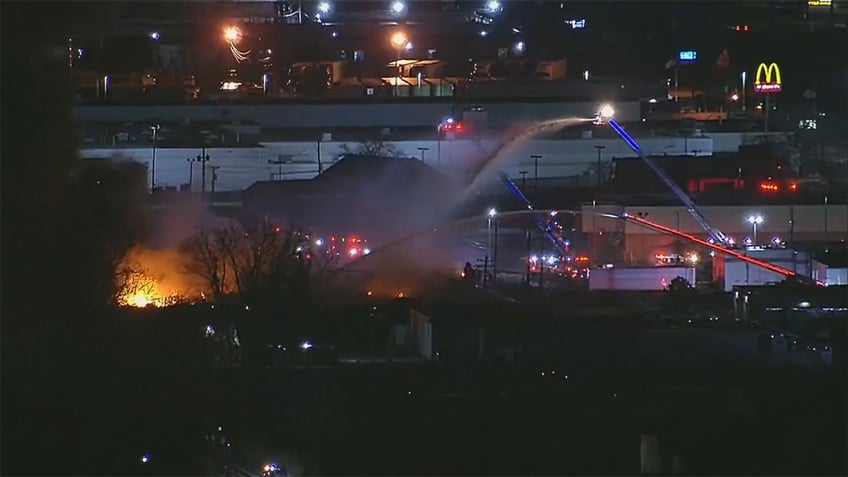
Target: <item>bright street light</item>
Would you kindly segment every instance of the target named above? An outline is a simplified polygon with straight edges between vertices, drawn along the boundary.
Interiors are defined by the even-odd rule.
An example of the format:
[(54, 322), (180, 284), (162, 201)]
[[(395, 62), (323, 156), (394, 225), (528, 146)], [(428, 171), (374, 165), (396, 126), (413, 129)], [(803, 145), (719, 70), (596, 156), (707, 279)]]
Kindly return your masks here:
[(762, 224), (764, 221), (763, 217), (759, 214), (755, 214), (757, 215), (752, 215), (747, 217), (747, 222), (751, 224), (753, 228), (752, 240), (753, 244), (757, 245), (757, 230), (758, 226)]
[(499, 1), (495, 0), (489, 0), (486, 5), (486, 9), (491, 13), (496, 13), (501, 11), (502, 7), (501, 3)]
[(160, 36), (160, 33), (158, 32), (151, 32), (149, 35), (149, 37), (153, 40), (159, 40)]
[(409, 42), (408, 37), (402, 32), (396, 32), (391, 36), (390, 41), (392, 45), (396, 50), (400, 50), (404, 49)]
[(320, 13), (323, 14), (328, 14), (331, 9), (331, 5), (328, 1), (323, 1), (319, 3), (317, 8)]
[(224, 36), (225, 40), (231, 43), (235, 43), (238, 42), (242, 35), (241, 31), (238, 27), (230, 26), (224, 29)]
[(392, 12), (396, 14), (400, 14), (404, 12), (406, 10), (406, 6), (405, 2), (399, 0), (395, 0), (397, 1), (392, 2), (390, 7)]
[[(497, 253), (498, 231), (498, 222), (496, 218), (497, 210), (493, 207), (488, 209), (487, 214), (487, 236), (486, 255), (488, 263), (491, 264), (492, 275), (491, 282), (492, 284), (496, 280), (497, 272)], [(489, 280), (485, 276), (483, 281), (484, 287)]]
[(763, 223), (764, 219), (761, 215), (757, 215), (753, 216), (754, 215), (747, 217), (747, 222), (755, 225), (759, 225)]

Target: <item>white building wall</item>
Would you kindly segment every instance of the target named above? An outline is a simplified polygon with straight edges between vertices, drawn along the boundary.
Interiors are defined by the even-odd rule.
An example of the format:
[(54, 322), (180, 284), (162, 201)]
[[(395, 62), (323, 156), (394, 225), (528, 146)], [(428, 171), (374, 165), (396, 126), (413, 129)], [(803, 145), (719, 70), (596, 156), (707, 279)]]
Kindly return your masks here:
[[(301, 179), (309, 179), (317, 175), (319, 150), (323, 166), (325, 170), (347, 150), (356, 151), (359, 144), (334, 141), (309, 142), (267, 142), (253, 148), (206, 148), (210, 159), (207, 165), (207, 189), (211, 188), (211, 167), (217, 167), (216, 191), (244, 190), (257, 181)], [(594, 146), (603, 146), (601, 158), (604, 163), (615, 157), (636, 157), (624, 142), (616, 139), (585, 139), (580, 140), (531, 140), (506, 147), (490, 167), (490, 171), (502, 170), (515, 179), (519, 178), (522, 170), (528, 172), (528, 177), (533, 177), (535, 165), (531, 155), (539, 155), (539, 178), (564, 177), (596, 174), (598, 151)], [(403, 156), (420, 158), (423, 150), (424, 161), (449, 173), (463, 171), (473, 167), (483, 158), (490, 156), (500, 143), (495, 140), (454, 140), (390, 141), (385, 143)], [(201, 148), (156, 148), (156, 185), (163, 187), (177, 187), (188, 183), (190, 164), (187, 159), (197, 157)], [(713, 154), (713, 138), (650, 137), (639, 140), (643, 149), (651, 154), (683, 154), (687, 151), (709, 156)], [(81, 150), (82, 156), (89, 159), (108, 158), (118, 155), (139, 161), (150, 167), (153, 151), (151, 147), (138, 148), (91, 148)], [(192, 187), (200, 189), (201, 165), (194, 163)], [(268, 164), (279, 160), (286, 161), (284, 165)]]
[(826, 282), (828, 286), (835, 285), (848, 285), (848, 268), (843, 267), (839, 268), (831, 268), (829, 267), (826, 272)]
[[(725, 291), (730, 291), (736, 286), (760, 286), (772, 283), (778, 283), (786, 280), (784, 276), (775, 272), (738, 260), (728, 259), (725, 265)], [(752, 254), (755, 258), (764, 259), (772, 264), (795, 272), (800, 275), (810, 277), (815, 280), (826, 280), (827, 267), (816, 261), (803, 257), (796, 260), (775, 260), (756, 256)]]

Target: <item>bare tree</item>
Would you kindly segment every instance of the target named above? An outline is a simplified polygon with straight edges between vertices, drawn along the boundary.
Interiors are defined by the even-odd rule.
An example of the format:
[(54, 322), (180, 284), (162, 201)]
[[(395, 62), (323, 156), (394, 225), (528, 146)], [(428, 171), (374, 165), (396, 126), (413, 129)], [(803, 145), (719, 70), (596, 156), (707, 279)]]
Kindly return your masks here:
[(185, 245), (188, 272), (204, 280), (212, 292), (213, 298), (218, 299), (229, 293), (251, 301), (272, 301), (278, 298), (291, 299), (305, 298), (310, 293), (309, 286), (312, 279), (325, 270), (325, 261), (313, 255), (309, 250), (302, 235), (292, 231), (283, 231), (279, 228), (265, 222), (257, 221), (243, 225), (235, 223), (212, 230), (200, 229)]
[(352, 146), (344, 143), (341, 147), (342, 154), (352, 154), (369, 156), (388, 157), (401, 157), (402, 153), (392, 146), (381, 140), (363, 140)]
[(244, 226), (233, 225), (219, 230), (218, 237), (219, 246), (230, 265), (236, 294), (255, 295), (268, 286), (267, 282), (280, 258), (290, 252), (284, 246), (286, 242), (284, 235), (279, 229), (265, 222), (256, 221)]
[(114, 298), (114, 303), (120, 305), (125, 305), (125, 301), (129, 297), (139, 295), (152, 296), (156, 291), (154, 282), (147, 271), (138, 264), (130, 262), (124, 262), (117, 267), (116, 274), (116, 284)]
[(187, 272), (202, 279), (212, 294), (213, 299), (219, 299), (228, 291), (227, 286), (229, 271), (227, 262), (219, 245), (217, 230), (212, 231), (202, 228), (187, 240), (183, 247), (187, 259), (185, 266)]

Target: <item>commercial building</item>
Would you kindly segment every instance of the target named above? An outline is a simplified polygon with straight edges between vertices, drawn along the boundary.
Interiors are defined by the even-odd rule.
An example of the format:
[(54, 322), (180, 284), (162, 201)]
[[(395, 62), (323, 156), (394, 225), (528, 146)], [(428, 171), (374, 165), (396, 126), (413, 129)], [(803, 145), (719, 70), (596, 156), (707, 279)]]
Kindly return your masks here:
[[(844, 256), (848, 234), (848, 205), (843, 200), (840, 204), (827, 203), (800, 205), (745, 205), (703, 206), (698, 208), (709, 223), (720, 230), (741, 247), (745, 253), (823, 282), (831, 278), (834, 285), (842, 285), (840, 272), (828, 273), (829, 264), (821, 263), (832, 249), (834, 257)], [(618, 259), (631, 264), (658, 264), (662, 257), (687, 257), (690, 264), (708, 261), (713, 254), (696, 244), (669, 234), (664, 234), (632, 222), (610, 217), (628, 215), (642, 217), (684, 233), (706, 240), (708, 236), (701, 226), (683, 206), (635, 206), (587, 204), (581, 207), (583, 232), (587, 233), (594, 248), (601, 253), (607, 243), (614, 243), (616, 252), (622, 253)], [(716, 256), (712, 262), (713, 279), (724, 283), (727, 290), (740, 285), (759, 285), (781, 281), (783, 277), (775, 273), (761, 270), (738, 260)], [(802, 249), (826, 251), (818, 257)], [(782, 248), (786, 241), (799, 251)], [(833, 268), (845, 268), (843, 264)]]
[[(354, 106), (324, 105), (315, 109), (292, 109), (290, 114), (274, 114), (271, 106), (245, 106), (245, 111), (218, 105), (190, 111), (195, 117), (190, 120), (179, 120), (182, 109), (174, 109), (171, 117), (166, 117), (167, 109), (161, 109), (160, 121), (118, 122), (119, 112), (103, 108), (101, 119), (114, 119), (100, 124), (89, 115), (81, 155), (89, 159), (127, 158), (147, 164), (153, 175), (153, 151), (156, 155), (155, 186), (165, 188), (188, 188), (189, 178), (195, 191), (201, 189), (202, 165), (195, 159), (202, 153), (209, 155), (205, 168), (215, 168), (218, 180), (215, 189), (221, 191), (239, 191), (258, 181), (312, 178), (347, 153), (374, 154), (368, 149), (379, 145), (382, 154), (417, 158), (450, 174), (461, 176), (498, 152), (497, 167), (518, 180), (523, 175), (539, 179), (574, 177), (597, 184), (599, 164), (603, 173), (614, 158), (636, 157), (633, 151), (607, 128), (594, 126), (587, 120), (598, 105), (588, 103), (539, 105), (532, 103), (503, 104), (487, 103), (482, 111), (459, 112), (449, 104), (429, 104), (411, 108), (388, 104), (362, 106), (359, 114)], [(616, 105), (623, 122), (649, 154), (707, 156), (719, 153), (735, 153), (741, 145), (757, 142), (772, 136), (760, 133), (663, 130), (638, 121), (638, 104)], [(466, 118), (463, 130), (438, 132), (437, 125), (455, 114)], [(240, 121), (256, 113), (252, 108), (258, 108), (278, 127), (265, 127)], [(510, 129), (515, 123), (540, 126), (537, 135), (529, 134), (515, 141), (522, 132)], [(235, 118), (229, 122), (205, 121), (228, 111)], [(564, 117), (563, 128), (544, 127), (547, 121)], [(152, 138), (151, 124), (159, 124), (155, 147)], [(207, 174), (208, 182), (215, 176)]]

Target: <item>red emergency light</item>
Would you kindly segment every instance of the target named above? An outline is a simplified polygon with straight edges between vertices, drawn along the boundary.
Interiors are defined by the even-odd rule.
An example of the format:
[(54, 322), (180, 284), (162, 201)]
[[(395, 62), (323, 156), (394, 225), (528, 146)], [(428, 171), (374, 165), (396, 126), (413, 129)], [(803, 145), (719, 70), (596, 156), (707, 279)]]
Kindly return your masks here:
[(454, 123), (447, 123), (443, 125), (442, 130), (445, 132), (462, 132), (464, 129), (464, 124), (460, 122), (456, 122)]
[(441, 123), (438, 128), (440, 132), (445, 133), (461, 133), (465, 131), (466, 127), (464, 123), (460, 121), (454, 120), (453, 118), (449, 118)]
[(769, 181), (765, 181), (760, 183), (759, 187), (761, 191), (772, 193), (780, 192), (780, 184), (776, 182)]
[[(772, 181), (764, 181), (759, 184), (759, 189), (764, 192), (769, 193), (779, 193), (782, 189), (782, 185), (780, 182)], [(797, 182), (791, 182), (785, 185), (788, 191), (793, 193), (798, 191), (799, 187)]]

